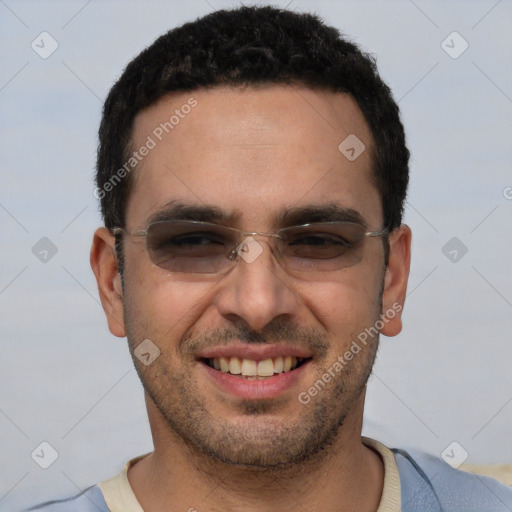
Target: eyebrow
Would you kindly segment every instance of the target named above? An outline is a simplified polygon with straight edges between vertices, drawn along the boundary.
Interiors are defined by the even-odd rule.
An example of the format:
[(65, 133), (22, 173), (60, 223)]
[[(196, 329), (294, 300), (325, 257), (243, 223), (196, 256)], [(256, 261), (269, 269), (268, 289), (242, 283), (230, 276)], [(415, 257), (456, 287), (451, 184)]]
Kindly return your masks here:
[(360, 224), (366, 227), (367, 223), (359, 212), (351, 208), (345, 207), (337, 203), (327, 203), (329, 204), (311, 205), (306, 205), (302, 207), (297, 207), (289, 208), (280, 212), (276, 218), (276, 224), (280, 226), (295, 226), (309, 223), (322, 222), (342, 221), (353, 222)]
[[(275, 228), (294, 226), (310, 223), (340, 221), (354, 222), (367, 227), (367, 223), (363, 217), (357, 210), (343, 206), (338, 203), (331, 202), (326, 204), (312, 204), (298, 207), (284, 208), (274, 217), (273, 223)], [(149, 217), (148, 223), (171, 220), (188, 220), (206, 222), (212, 222), (232, 226), (242, 217), (243, 212), (239, 210), (229, 211), (217, 206), (192, 204), (173, 200), (164, 205), (160, 210)]]
[(213, 222), (226, 223), (233, 222), (242, 215), (241, 213), (228, 211), (216, 206), (204, 205), (199, 205), (190, 203), (186, 203), (173, 200), (164, 205), (159, 211), (150, 216), (147, 223), (170, 220), (189, 220), (207, 222)]

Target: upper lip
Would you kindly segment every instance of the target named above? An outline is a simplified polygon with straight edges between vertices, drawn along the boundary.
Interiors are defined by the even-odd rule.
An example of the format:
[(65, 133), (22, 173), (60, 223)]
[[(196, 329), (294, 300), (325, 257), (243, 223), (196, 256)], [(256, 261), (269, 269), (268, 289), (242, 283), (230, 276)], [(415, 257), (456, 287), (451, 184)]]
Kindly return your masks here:
[(271, 358), (293, 356), (303, 358), (309, 358), (313, 355), (304, 349), (283, 344), (277, 344), (251, 345), (238, 343), (233, 345), (213, 347), (203, 350), (198, 354), (198, 358), (203, 359), (210, 359), (222, 357), (228, 358), (231, 357), (237, 357), (241, 359), (247, 359), (259, 361)]

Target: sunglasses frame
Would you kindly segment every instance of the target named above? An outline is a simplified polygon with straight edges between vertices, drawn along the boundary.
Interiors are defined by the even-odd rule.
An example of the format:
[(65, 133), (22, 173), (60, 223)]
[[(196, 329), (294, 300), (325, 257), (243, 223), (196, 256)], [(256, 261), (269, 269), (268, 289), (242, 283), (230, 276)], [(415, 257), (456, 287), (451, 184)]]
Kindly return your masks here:
[[(233, 249), (226, 254), (226, 258), (231, 261), (238, 260), (241, 248), (248, 237), (261, 236), (283, 239), (282, 233), (290, 230), (303, 228), (345, 224), (356, 226), (364, 230), (365, 226), (357, 222), (349, 221), (337, 221), (317, 222), (309, 223), (281, 228), (275, 233), (243, 231), (233, 227), (209, 222), (177, 219), (178, 220), (162, 220), (153, 222), (148, 225), (146, 229), (132, 232), (120, 227), (111, 228), (111, 233), (115, 236), (126, 235), (132, 237), (144, 238), (144, 246), (147, 253), (153, 264), (170, 272), (183, 273), (195, 273), (202, 274), (203, 272), (172, 271), (155, 263), (152, 257), (152, 250), (148, 246), (147, 239), (151, 226), (158, 224), (173, 223), (171, 224), (181, 223), (201, 227), (226, 230), (237, 235), (239, 242), (234, 245)], [(360, 239), (354, 243), (358, 243), (367, 238), (379, 238), (390, 233), (387, 227), (378, 231), (364, 231)], [(280, 258), (283, 257), (278, 246), (278, 254)], [(206, 274), (213, 274), (221, 272), (204, 272)], [(273, 255), (274, 251), (270, 248)]]

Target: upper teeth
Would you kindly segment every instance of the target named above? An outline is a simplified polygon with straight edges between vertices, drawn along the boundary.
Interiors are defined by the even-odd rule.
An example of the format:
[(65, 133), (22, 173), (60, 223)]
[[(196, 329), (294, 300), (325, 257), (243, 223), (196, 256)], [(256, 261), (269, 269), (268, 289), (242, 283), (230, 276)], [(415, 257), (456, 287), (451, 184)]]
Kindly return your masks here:
[(217, 370), (235, 375), (250, 376), (271, 376), (277, 373), (287, 372), (295, 368), (299, 362), (304, 359), (293, 356), (289, 356), (281, 357), (271, 358), (259, 361), (248, 359), (241, 359), (237, 357), (226, 357), (213, 358), (209, 360), (210, 364)]

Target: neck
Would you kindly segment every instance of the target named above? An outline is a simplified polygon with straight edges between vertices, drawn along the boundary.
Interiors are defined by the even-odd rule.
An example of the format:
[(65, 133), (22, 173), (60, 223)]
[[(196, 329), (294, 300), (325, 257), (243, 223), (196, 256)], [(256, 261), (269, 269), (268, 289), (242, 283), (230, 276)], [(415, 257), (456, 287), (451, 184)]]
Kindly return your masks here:
[(362, 413), (364, 400), (363, 395), (351, 410), (333, 443), (310, 460), (292, 467), (275, 469), (266, 469), (226, 464), (204, 454), (198, 453), (170, 432), (165, 421), (150, 399), (146, 399), (155, 448), (154, 452), (134, 465), (128, 472), (130, 484), (138, 500), (145, 512), (162, 511), (170, 512), (179, 511), (239, 511), (241, 502), (245, 512), (273, 512), (278, 508), (286, 510), (299, 507), (305, 510), (321, 510), (325, 512), (341, 512), (357, 510), (363, 512), (376, 512), (383, 489), (384, 469), (380, 456), (361, 442)]

